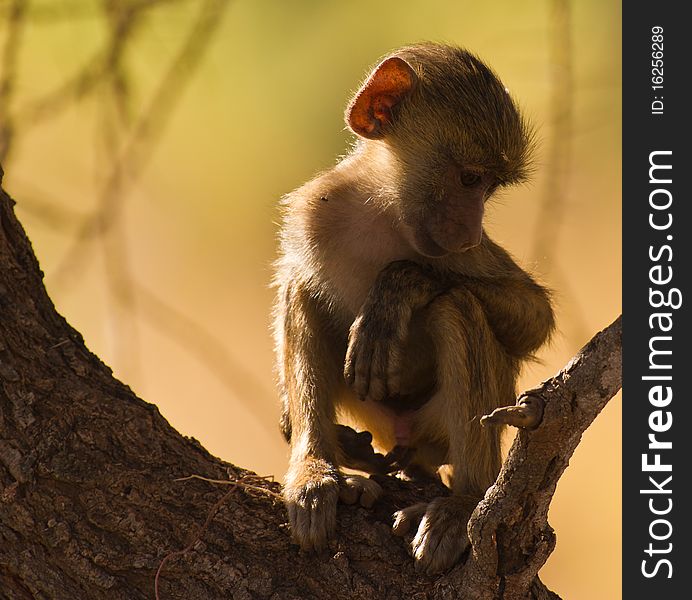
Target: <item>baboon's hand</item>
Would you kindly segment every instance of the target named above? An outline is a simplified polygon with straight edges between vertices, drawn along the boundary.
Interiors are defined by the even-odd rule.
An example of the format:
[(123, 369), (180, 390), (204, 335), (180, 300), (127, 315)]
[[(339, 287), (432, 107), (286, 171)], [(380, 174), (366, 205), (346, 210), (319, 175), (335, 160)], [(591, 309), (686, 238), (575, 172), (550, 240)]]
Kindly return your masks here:
[(400, 391), (402, 362), (412, 316), (416, 307), (422, 307), (440, 290), (441, 283), (426, 266), (408, 260), (399, 260), (388, 264), (378, 275), (361, 310), (350, 329), (344, 372), (346, 381), (362, 399), (375, 401), (398, 396)]
[(416, 534), (411, 542), (411, 548), (416, 568), (429, 574), (435, 574), (447, 570), (457, 563), (469, 544), (467, 533), (467, 522), (479, 499), (464, 496), (438, 497), (427, 505), (420, 504), (395, 512), (394, 533), (404, 537), (420, 518)]
[(344, 373), (345, 380), (362, 400), (378, 401), (397, 396), (400, 390), (401, 368), (403, 349), (409, 323), (400, 318), (395, 312), (374, 304), (365, 307), (350, 328), (349, 339), (345, 362)]
[(358, 432), (348, 426), (336, 424), (337, 435), (342, 455), (338, 463), (344, 467), (375, 474), (387, 474), (397, 470), (396, 457), (376, 453), (372, 446), (372, 436), (368, 431)]
[(328, 538), (333, 534), (336, 526), (336, 507), (339, 496), (339, 471), (327, 461), (313, 458), (307, 458), (291, 465), (287, 474), (283, 493), (293, 537), (303, 550), (321, 550), (326, 546)]

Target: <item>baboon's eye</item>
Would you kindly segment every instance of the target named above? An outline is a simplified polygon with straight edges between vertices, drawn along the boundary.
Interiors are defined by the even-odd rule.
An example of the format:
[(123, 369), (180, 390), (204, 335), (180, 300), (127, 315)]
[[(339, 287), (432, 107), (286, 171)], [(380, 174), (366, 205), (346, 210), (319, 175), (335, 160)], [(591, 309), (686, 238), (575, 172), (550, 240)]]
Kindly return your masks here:
[(468, 187), (474, 186), (480, 181), (481, 177), (476, 173), (468, 171), (462, 171), (460, 179), (463, 186)]

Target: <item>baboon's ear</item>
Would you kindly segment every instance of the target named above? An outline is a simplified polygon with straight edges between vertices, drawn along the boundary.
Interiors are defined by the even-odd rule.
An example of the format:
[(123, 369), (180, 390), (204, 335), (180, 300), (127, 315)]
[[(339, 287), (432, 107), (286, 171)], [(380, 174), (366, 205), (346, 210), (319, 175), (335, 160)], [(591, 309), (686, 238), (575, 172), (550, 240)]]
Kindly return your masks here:
[(349, 104), (345, 114), (346, 122), (353, 132), (360, 136), (370, 139), (380, 139), (386, 135), (387, 127), (393, 122), (395, 108), (411, 91), (416, 80), (416, 75), (411, 66), (401, 58), (395, 56), (386, 59), (376, 67)]

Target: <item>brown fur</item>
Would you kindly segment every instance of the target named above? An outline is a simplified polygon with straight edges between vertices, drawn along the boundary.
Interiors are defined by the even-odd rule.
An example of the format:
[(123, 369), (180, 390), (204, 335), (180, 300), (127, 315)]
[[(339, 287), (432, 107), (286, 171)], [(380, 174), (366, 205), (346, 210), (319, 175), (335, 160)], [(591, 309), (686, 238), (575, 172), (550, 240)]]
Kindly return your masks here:
[(418, 565), (432, 572), (448, 568), (466, 547), (462, 533), (471, 508), (497, 476), (501, 460), (499, 430), (481, 428), (478, 419), (499, 406), (513, 403), (519, 365), (542, 345), (554, 327), (548, 293), (514, 262), (509, 254), (481, 233), (483, 205), (496, 188), (526, 179), (533, 137), (512, 100), (495, 75), (474, 56), (458, 48), (428, 44), (401, 49), (371, 74), (347, 109), (347, 120), (362, 137), (356, 148), (333, 169), (318, 176), (284, 198), (285, 211), (276, 276), (275, 332), (279, 381), (284, 407), (282, 430), (291, 443), (291, 457), (284, 491), (294, 537), (305, 549), (323, 547), (334, 528), (339, 486), (348, 499), (367, 492), (367, 504), (376, 495), (371, 485), (343, 480), (338, 467), (367, 463), (369, 439), (335, 424), (341, 419), (372, 434), (374, 446), (385, 453), (402, 446), (412, 449), (412, 465), (431, 473), (448, 464), (455, 499), (434, 501), (425, 512), (414, 510), (397, 515), (399, 525), (415, 517), (422, 519), (412, 547)]

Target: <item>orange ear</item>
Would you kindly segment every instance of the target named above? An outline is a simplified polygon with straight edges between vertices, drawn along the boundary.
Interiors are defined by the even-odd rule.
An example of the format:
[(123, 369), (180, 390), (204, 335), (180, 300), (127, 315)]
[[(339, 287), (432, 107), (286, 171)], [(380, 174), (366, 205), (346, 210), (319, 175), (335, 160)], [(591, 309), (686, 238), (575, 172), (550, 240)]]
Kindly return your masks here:
[(392, 109), (412, 90), (416, 77), (415, 73), (407, 62), (396, 56), (387, 59), (380, 63), (366, 81), (346, 109), (346, 121), (349, 126), (356, 134), (369, 139), (379, 139), (385, 136), (386, 126), (391, 123), (393, 118)]

